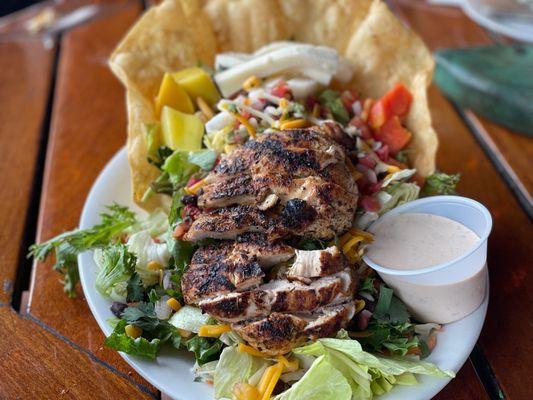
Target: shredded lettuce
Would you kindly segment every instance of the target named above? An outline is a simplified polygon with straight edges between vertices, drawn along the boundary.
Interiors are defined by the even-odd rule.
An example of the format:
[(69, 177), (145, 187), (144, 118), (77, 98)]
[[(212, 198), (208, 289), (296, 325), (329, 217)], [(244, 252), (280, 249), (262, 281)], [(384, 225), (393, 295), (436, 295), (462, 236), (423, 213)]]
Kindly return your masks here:
[(424, 197), (436, 195), (451, 195), (456, 194), (456, 187), (460, 179), (460, 174), (454, 174), (450, 175), (443, 173), (434, 173), (426, 178), (424, 186), (421, 191), (421, 196)]
[(350, 400), (352, 397), (352, 391), (349, 383), (342, 373), (338, 370), (328, 361), (326, 356), (322, 355), (315, 360), (310, 368), (303, 377), (287, 390), (274, 398), (276, 400), (298, 400), (302, 399), (311, 400), (325, 400), (329, 399), (336, 400)]
[[(351, 389), (349, 398), (366, 399), (371, 399), (376, 395), (382, 394), (391, 390), (395, 384), (411, 385), (416, 384), (416, 379), (413, 374), (431, 375), (438, 377), (455, 377), (454, 371), (441, 370), (433, 364), (423, 361), (376, 356), (364, 351), (358, 341), (349, 339), (338, 339), (326, 338), (292, 350), (296, 354), (305, 354), (314, 356), (319, 360), (323, 357), (328, 363), (329, 371), (323, 375), (331, 377), (336, 376), (340, 373)], [(311, 371), (311, 368), (297, 385), (303, 382), (309, 382), (310, 390), (316, 383), (316, 379), (307, 379), (306, 375)], [(320, 398), (327, 400), (337, 400), (337, 395), (325, 395)]]
[(234, 385), (239, 382), (247, 382), (250, 377), (257, 371), (263, 367), (268, 363), (266, 360), (252, 356), (246, 353), (238, 351), (236, 347), (226, 347), (221, 353), (214, 375), (214, 379), (215, 399), (226, 398), (233, 398), (232, 391)]
[[(419, 186), (414, 183), (407, 183), (404, 182), (400, 183), (395, 183), (387, 187), (386, 191), (380, 192), (380, 195), (385, 195), (385, 199), (379, 212), (380, 215), (392, 209), (410, 201), (412, 201), (418, 198), (420, 190)], [(380, 199), (380, 204), (383, 197), (378, 196), (378, 199)]]
[(144, 230), (134, 234), (128, 239), (127, 246), (128, 250), (136, 256), (137, 260), (135, 270), (139, 275), (144, 286), (147, 287), (156, 284), (159, 280), (159, 272), (156, 270), (152, 270), (147, 267), (149, 262), (154, 261), (158, 263), (164, 267), (168, 266), (171, 255), (166, 243), (158, 243), (154, 241), (148, 230)]
[(94, 259), (99, 268), (96, 278), (95, 287), (104, 297), (108, 297), (115, 301), (125, 302), (126, 297), (128, 281), (132, 275), (135, 267), (136, 259), (134, 255), (130, 253), (124, 245), (119, 243), (107, 247), (102, 250), (95, 251)]

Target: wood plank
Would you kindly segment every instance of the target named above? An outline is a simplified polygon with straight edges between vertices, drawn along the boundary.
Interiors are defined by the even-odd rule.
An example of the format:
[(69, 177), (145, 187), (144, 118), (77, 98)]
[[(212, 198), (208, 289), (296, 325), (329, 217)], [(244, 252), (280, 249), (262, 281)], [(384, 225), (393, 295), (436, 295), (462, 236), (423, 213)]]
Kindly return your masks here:
[(457, 374), (457, 375), (438, 395), (433, 398), (433, 400), (488, 400), (489, 397), (478, 378), (470, 360), (469, 359)]
[(2, 339), (0, 343), (0, 370), (5, 372), (0, 380), (0, 389), (1, 397), (6, 399), (39, 398), (55, 399), (60, 397), (79, 399), (121, 399), (125, 398), (148, 399), (154, 397), (143, 391), (128, 379), (113, 372), (101, 364), (95, 361), (87, 354), (71, 346), (66, 342), (55, 336), (31, 320), (21, 317), (8, 307), (0, 307), (0, 326), (2, 326)]
[[(493, 35), (469, 19), (459, 8), (431, 5), (421, 1), (405, 0), (393, 0), (392, 4), (417, 31), (421, 33), (428, 45), (433, 49), (462, 47), (474, 45), (487, 45), (494, 44), (493, 39), (498, 39), (498, 43), (509, 42), (505, 39), (499, 39), (498, 35)], [(531, 203), (531, 199), (533, 195), (533, 179), (529, 169), (533, 153), (533, 140), (487, 120), (477, 114), (472, 123), (480, 122), (482, 129), (481, 134), (487, 134), (480, 139), (489, 142), (488, 147), (492, 143), (498, 148), (494, 157), (499, 158), (502, 168), (510, 167), (513, 175), (517, 178), (517, 189), (527, 202)]]
[[(92, 21), (64, 34), (61, 42), (57, 81), (41, 202), (37, 240), (40, 242), (77, 226), (82, 208), (89, 190), (100, 171), (116, 151), (125, 144), (126, 136), (126, 117), (124, 97), (124, 90), (108, 68), (107, 61), (109, 54), (140, 13), (140, 3), (129, 3), (128, 7), (104, 18)], [(132, 375), (137, 382), (149, 386), (116, 352), (103, 346), (104, 336), (92, 316), (80, 288), (76, 300), (68, 299), (63, 292), (59, 274), (51, 270), (51, 262), (39, 263), (34, 266), (33, 277), (30, 290), (29, 313), (74, 342), (124, 373)]]
[(12, 42), (0, 42), (0, 70), (3, 74), (0, 82), (0, 145), (2, 152), (0, 159), (0, 202), (3, 206), (0, 212), (0, 241), (2, 245), (2, 257), (0, 257), (0, 303), (10, 302), (23, 240), (26, 217), (31, 198), (35, 168), (38, 156), (41, 127), (45, 113), (51, 77), (51, 69), (53, 58), (53, 50), (45, 48), (42, 42), (38, 40)]
[[(529, 305), (533, 300), (530, 288), (533, 283), (533, 277), (528, 272), (532, 250), (533, 228), (526, 215), (511, 192), (454, 109), (436, 88), (432, 87), (429, 94), (433, 118), (441, 142), (438, 154), (438, 165), (445, 171), (463, 173), (459, 189), (460, 194), (479, 200), (489, 208), (494, 220), (493, 231), (489, 240), (489, 255), (488, 262), (492, 287), (488, 315), (479, 341), (480, 346), (505, 394), (510, 398), (528, 398), (533, 381), (529, 372), (533, 367), (531, 334), (533, 311)], [(445, 44), (451, 46), (464, 45), (474, 38), (482, 38), (484, 33), (454, 9), (424, 5), (400, 0), (393, 3), (414, 29), (420, 33), (432, 49)]]

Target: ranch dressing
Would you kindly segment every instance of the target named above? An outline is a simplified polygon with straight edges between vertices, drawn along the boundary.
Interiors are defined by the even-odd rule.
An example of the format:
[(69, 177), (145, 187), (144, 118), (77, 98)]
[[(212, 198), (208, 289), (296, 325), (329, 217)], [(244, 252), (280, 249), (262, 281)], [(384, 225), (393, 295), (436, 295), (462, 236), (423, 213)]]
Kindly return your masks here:
[(377, 264), (387, 268), (396, 269), (422, 269), (454, 260), (471, 250), (480, 239), (471, 229), (451, 219), (437, 215), (417, 213), (407, 213), (384, 218), (371, 228), (376, 238), (374, 244), (369, 248), (368, 257)]
[[(382, 267), (400, 272), (415, 271), (450, 262), (470, 252), (481, 240), (472, 230), (456, 221), (438, 215), (419, 213), (406, 213), (384, 217), (370, 228), (375, 237), (374, 243), (370, 245), (367, 254), (369, 260)], [(379, 272), (382, 278), (406, 304), (415, 318), (422, 322), (446, 323), (458, 320), (474, 311), (481, 303), (485, 295), (487, 280), (487, 269), (484, 259), (481, 264), (470, 264), (460, 265), (460, 269), (442, 270), (435, 273), (422, 272), (417, 275), (403, 276), (399, 274)]]

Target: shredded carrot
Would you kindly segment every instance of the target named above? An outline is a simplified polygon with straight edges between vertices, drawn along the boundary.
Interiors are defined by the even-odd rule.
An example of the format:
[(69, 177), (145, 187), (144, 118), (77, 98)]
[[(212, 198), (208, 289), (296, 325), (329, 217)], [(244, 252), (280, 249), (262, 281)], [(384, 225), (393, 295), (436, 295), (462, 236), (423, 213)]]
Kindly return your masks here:
[(205, 185), (205, 180), (203, 179), (188, 187), (185, 187), (184, 190), (186, 193), (192, 195), (197, 193), (199, 189)]
[(284, 368), (284, 372), (293, 372), (297, 370), (298, 370), (299, 365), (299, 361), (296, 357), (291, 361), (290, 361), (285, 357), (281, 355), (277, 357), (278, 362), (283, 364)]
[(228, 325), (205, 325), (201, 326), (198, 332), (198, 336), (203, 337), (218, 337), (223, 333), (231, 331), (231, 327)]
[[(267, 371), (271, 369), (271, 372), (269, 372), (269, 379), (263, 385), (263, 387), (260, 386), (259, 390), (261, 394), (261, 400), (266, 400), (270, 399), (271, 395), (272, 394), (277, 383), (282, 373), (284, 367), (282, 363), (278, 362), (278, 363), (268, 368), (267, 367)], [(266, 370), (265, 373), (266, 375)]]
[(237, 113), (234, 114), (234, 116), (247, 130), (249, 134), (252, 138), (255, 138), (256, 137), (256, 133), (254, 128), (250, 123), (248, 120), (241, 115)]
[(250, 346), (243, 343), (239, 343), (238, 347), (238, 351), (250, 354), (250, 355), (258, 357), (266, 357), (266, 355)]
[(290, 129), (294, 129), (306, 127), (308, 124), (307, 120), (301, 119), (294, 119), (296, 120), (291, 120), (284, 122), (283, 121), (280, 125), (280, 129), (283, 130)]

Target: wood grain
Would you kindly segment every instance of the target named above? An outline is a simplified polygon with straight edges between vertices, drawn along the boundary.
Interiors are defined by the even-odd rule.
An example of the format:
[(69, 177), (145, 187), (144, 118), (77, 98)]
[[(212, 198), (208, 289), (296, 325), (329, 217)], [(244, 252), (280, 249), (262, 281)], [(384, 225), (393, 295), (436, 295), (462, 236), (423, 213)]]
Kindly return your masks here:
[(437, 395), (432, 400), (488, 400), (489, 397), (478, 378), (469, 359), (457, 374), (457, 376)]
[[(130, 3), (129, 7), (117, 13), (81, 26), (63, 35), (61, 45), (49, 143), (47, 151), (43, 189), (41, 198), (37, 240), (42, 241), (77, 226), (83, 204), (90, 188), (103, 166), (125, 142), (126, 122), (124, 91), (107, 66), (107, 59), (113, 48), (138, 16), (140, 11), (139, 3)], [(104, 336), (92, 316), (80, 288), (77, 299), (68, 299), (63, 292), (59, 274), (51, 270), (51, 262), (35, 264), (30, 292), (29, 313), (74, 342), (127, 374), (131, 374), (137, 382), (149, 386), (114, 350), (103, 347)]]
[(56, 399), (60, 398), (77, 399), (123, 399), (127, 398), (144, 399), (154, 398), (150, 394), (143, 391), (128, 379), (118, 375), (92, 359), (89, 355), (73, 347), (44, 329), (35, 322), (21, 317), (8, 307), (0, 307), (0, 327), (2, 327), (2, 340), (0, 340), (0, 361), (0, 370), (3, 371), (0, 381), (0, 397), (4, 399)]
[[(422, 35), (426, 43), (431, 49), (464, 47), (476, 45), (487, 45), (494, 44), (492, 35), (484, 29), (466, 17), (460, 8), (431, 5), (423, 1), (409, 0), (392, 0), (391, 4), (417, 32)], [(533, 140), (529, 137), (516, 133), (489, 121), (485, 118), (476, 115), (476, 119), (480, 122), (483, 131), (487, 136), (486, 140), (494, 143), (497, 148), (496, 157), (501, 159), (501, 163), (504, 168), (508, 164), (518, 181), (518, 189), (530, 203), (533, 195), (533, 179), (530, 169), (533, 152)], [(497, 42), (508, 42), (503, 39)]]
[[(463, 173), (459, 193), (480, 201), (488, 207), (494, 219), (493, 229), (489, 242), (488, 262), (492, 287), (487, 319), (479, 341), (480, 346), (505, 394), (512, 399), (529, 399), (533, 382), (530, 372), (533, 368), (533, 337), (531, 333), (533, 326), (532, 292), (533, 278), (529, 268), (531, 263), (533, 228), (525, 213), (451, 105), (435, 87), (430, 92), (431, 110), (441, 143), (438, 155), (439, 166), (445, 171)], [(473, 43), (477, 40), (486, 40), (485, 33), (457, 10), (443, 7), (426, 7), (414, 2), (395, 1), (396, 9), (421, 36), (432, 49), (444, 44), (451, 47)], [(447, 34), (443, 37), (439, 27), (445, 27)], [(454, 42), (451, 38), (458, 37), (462, 41)], [(515, 164), (508, 160), (515, 170)]]
[(2, 243), (2, 255), (0, 259), (0, 303), (6, 303), (10, 301), (19, 260), (23, 240), (26, 215), (31, 199), (31, 193), (41, 134), (41, 127), (44, 118), (48, 96), (53, 50), (45, 48), (40, 40), (29, 40), (22, 42), (0, 42), (0, 69), (2, 76), (0, 80), (0, 140), (2, 151), (0, 159), (0, 204), (4, 205), (0, 212), (0, 243)]

